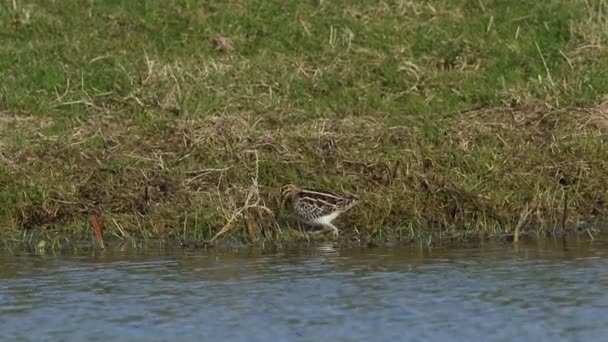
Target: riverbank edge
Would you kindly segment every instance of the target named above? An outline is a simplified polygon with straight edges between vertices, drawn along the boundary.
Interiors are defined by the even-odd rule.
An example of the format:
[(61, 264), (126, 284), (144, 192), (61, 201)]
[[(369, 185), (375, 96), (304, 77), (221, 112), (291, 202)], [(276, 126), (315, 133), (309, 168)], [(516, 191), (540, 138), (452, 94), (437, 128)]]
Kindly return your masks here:
[(294, 229), (297, 225), (281, 205), (280, 187), (286, 183), (358, 194), (363, 203), (338, 219), (342, 241), (404, 241), (489, 238), (520, 235), (592, 225), (608, 214), (608, 151), (604, 142), (608, 128), (608, 106), (606, 102), (591, 107), (555, 109), (545, 106), (479, 109), (444, 115), (431, 122), (410, 121), (397, 123), (382, 113), (336, 118), (320, 118), (301, 121), (284, 112), (260, 117), (245, 113), (174, 121), (159, 121), (151, 127), (127, 118), (95, 117), (85, 121), (41, 120), (24, 113), (3, 113), (2, 143), (4, 163), (0, 177), (4, 205), (0, 214), (3, 241), (18, 241), (33, 233), (46, 241), (85, 241), (91, 238), (96, 219), (106, 238), (114, 237), (120, 240), (153, 240), (211, 242), (230, 235), (249, 244), (264, 241), (309, 240), (309, 236)]

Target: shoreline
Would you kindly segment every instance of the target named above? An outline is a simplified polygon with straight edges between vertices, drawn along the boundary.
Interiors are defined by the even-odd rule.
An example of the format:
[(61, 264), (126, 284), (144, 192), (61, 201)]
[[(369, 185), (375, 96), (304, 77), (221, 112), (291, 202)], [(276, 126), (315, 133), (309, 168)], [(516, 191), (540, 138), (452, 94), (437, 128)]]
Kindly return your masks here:
[[(14, 239), (25, 230), (46, 230), (70, 240), (81, 240), (91, 234), (90, 213), (98, 212), (106, 235), (126, 239), (177, 239), (207, 241), (233, 234), (246, 241), (281, 240), (276, 227), (295, 226), (287, 211), (279, 207), (281, 186), (285, 183), (304, 184), (319, 188), (346, 189), (365, 200), (338, 220), (338, 228), (344, 227), (341, 239), (395, 239), (407, 241), (434, 235), (447, 238), (496, 236), (565, 226), (576, 227), (588, 217), (604, 218), (608, 209), (602, 204), (607, 193), (605, 179), (608, 150), (601, 147), (606, 129), (601, 120), (606, 114), (602, 106), (553, 110), (525, 109), (497, 109), (466, 112), (444, 129), (442, 142), (421, 144), (424, 127), (408, 126), (390, 126), (378, 116), (348, 117), (338, 120), (319, 119), (292, 126), (287, 122), (268, 124), (269, 119), (244, 116), (213, 117), (176, 123), (150, 133), (127, 121), (99, 123), (92, 119), (73, 127), (62, 142), (51, 142), (26, 120), (12, 122), (30, 142), (30, 148), (9, 149), (13, 165), (5, 166), (4, 183), (9, 181), (27, 197), (33, 191), (38, 193), (38, 199), (30, 197), (28, 205), (5, 206), (2, 220), (13, 225), (2, 231), (3, 238)], [(483, 139), (485, 144), (470, 144)], [(201, 169), (200, 165), (214, 166)]]
[(608, 231), (608, 227), (578, 229), (553, 233), (549, 231), (538, 234), (529, 234), (521, 236), (516, 243), (511, 235), (496, 237), (453, 239), (433, 239), (409, 241), (398, 240), (384, 241), (347, 241), (341, 240), (307, 239), (301, 235), (296, 239), (288, 239), (268, 241), (259, 241), (254, 244), (239, 240), (233, 237), (211, 244), (201, 241), (159, 240), (120, 240), (115, 237), (105, 240), (103, 249), (92, 236), (89, 240), (75, 241), (66, 241), (50, 240), (42, 236), (29, 236), (29, 242), (25, 238), (20, 241), (5, 241), (0, 247), (0, 253), (4, 252), (15, 253), (21, 252), (43, 254), (96, 252), (94, 253), (119, 253), (144, 251), (185, 252), (206, 251), (224, 252), (254, 250), (266, 250), (299, 249), (325, 246), (329, 248), (344, 249), (411, 248), (421, 248), (431, 250), (437, 248), (473, 248), (481, 246), (511, 246), (515, 248), (528, 246), (532, 244), (563, 243), (565, 248), (574, 241), (591, 243), (595, 241), (603, 241)]

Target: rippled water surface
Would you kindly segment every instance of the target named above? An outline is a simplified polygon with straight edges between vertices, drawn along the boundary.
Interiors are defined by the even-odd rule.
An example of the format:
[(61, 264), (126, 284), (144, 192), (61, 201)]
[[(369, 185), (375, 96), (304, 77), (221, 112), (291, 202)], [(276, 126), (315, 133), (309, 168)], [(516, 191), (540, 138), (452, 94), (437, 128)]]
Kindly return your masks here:
[(599, 341), (608, 339), (608, 243), (603, 241), (549, 241), (523, 243), (517, 246), (494, 244), (470, 247), (407, 247), (338, 249), (329, 244), (290, 249), (264, 250), (255, 249), (237, 250), (150, 252), (113, 252), (82, 254), (37, 255), (9, 253), (0, 254), (0, 340), (89, 340), (112, 341), (221, 340), (271, 341), (300, 340), (362, 341), (369, 338), (375, 341), (412, 340), (566, 340)]

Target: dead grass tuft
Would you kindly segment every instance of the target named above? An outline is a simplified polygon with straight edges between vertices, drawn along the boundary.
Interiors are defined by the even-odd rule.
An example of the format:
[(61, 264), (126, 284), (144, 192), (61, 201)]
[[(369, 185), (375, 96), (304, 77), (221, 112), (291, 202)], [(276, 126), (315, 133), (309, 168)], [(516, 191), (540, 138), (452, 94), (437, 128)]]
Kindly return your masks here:
[(497, 140), (507, 146), (519, 146), (523, 144), (552, 144), (558, 139), (564, 139), (577, 135), (589, 133), (593, 135), (608, 133), (608, 115), (605, 102), (595, 107), (585, 108), (570, 108), (554, 110), (541, 107), (530, 107), (513, 109), (509, 108), (494, 110), (477, 110), (458, 114), (455, 123), (448, 133), (454, 143), (466, 149), (471, 146), (478, 146), (482, 141)]
[(222, 52), (229, 52), (233, 50), (234, 48), (232, 39), (231, 39), (220, 34), (215, 33), (209, 35), (208, 40), (215, 50)]

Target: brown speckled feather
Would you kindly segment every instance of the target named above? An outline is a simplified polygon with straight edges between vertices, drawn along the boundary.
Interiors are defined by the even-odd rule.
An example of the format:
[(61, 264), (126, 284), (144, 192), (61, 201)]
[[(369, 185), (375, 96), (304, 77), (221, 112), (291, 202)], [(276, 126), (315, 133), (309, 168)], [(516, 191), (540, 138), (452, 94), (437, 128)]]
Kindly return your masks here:
[(348, 210), (358, 203), (358, 199), (354, 196), (350, 195), (340, 195), (330, 192), (323, 192), (311, 190), (300, 189), (290, 184), (283, 192), (284, 197), (290, 202), (292, 208), (299, 218), (305, 221), (310, 222), (324, 216), (330, 215), (335, 213), (336, 218), (340, 214)]

